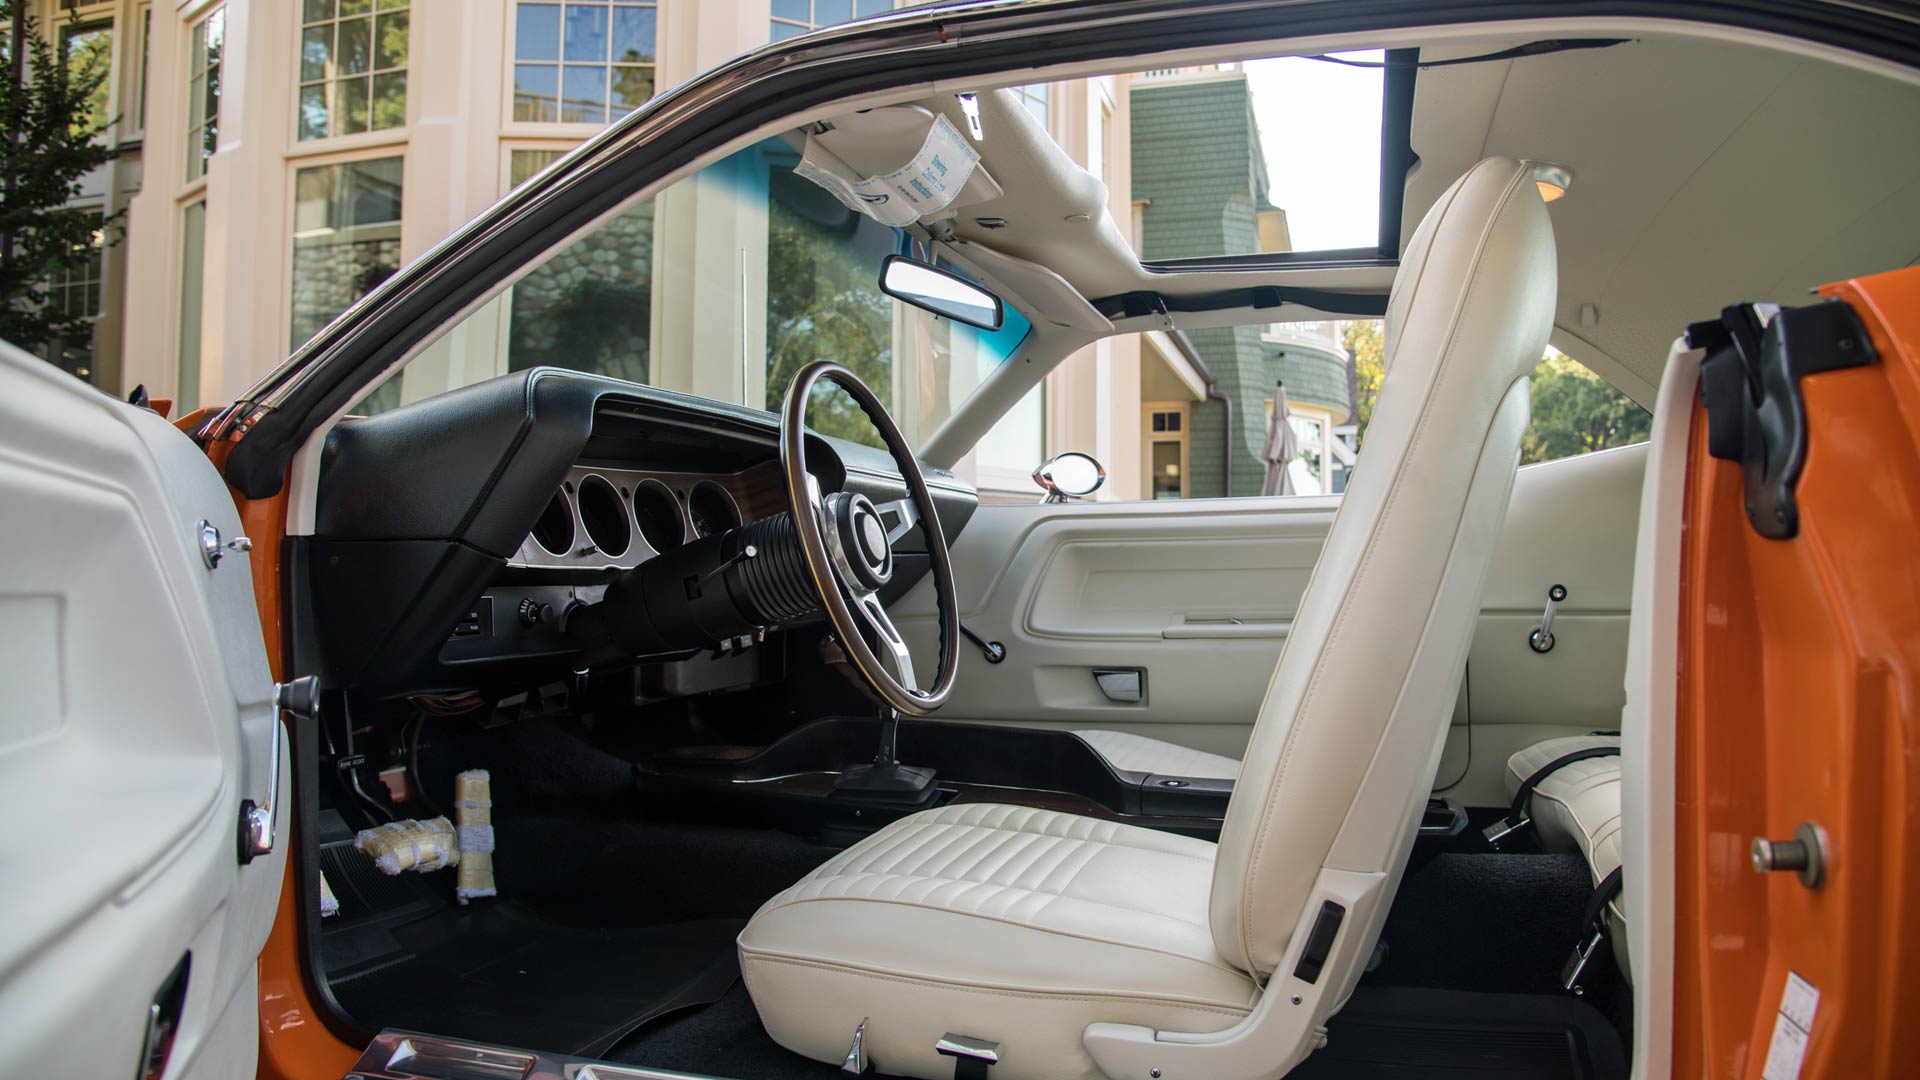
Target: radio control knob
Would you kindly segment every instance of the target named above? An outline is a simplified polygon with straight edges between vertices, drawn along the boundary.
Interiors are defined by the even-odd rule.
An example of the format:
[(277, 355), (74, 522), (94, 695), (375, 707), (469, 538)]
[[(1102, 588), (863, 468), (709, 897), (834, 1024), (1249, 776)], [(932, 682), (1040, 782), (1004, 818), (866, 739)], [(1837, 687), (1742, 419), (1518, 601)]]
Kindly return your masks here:
[(541, 604), (529, 597), (521, 600), (518, 606), (517, 612), (520, 623), (527, 627), (533, 627), (552, 620), (552, 610), (549, 605)]

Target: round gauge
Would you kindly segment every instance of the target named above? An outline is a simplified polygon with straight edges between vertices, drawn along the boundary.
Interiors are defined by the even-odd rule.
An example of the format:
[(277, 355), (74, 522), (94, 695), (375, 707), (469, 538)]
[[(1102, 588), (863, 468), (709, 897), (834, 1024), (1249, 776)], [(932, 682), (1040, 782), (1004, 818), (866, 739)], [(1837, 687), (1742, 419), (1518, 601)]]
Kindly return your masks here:
[(715, 536), (742, 525), (741, 514), (731, 494), (717, 483), (709, 480), (696, 484), (688, 496), (688, 511), (694, 534), (699, 537)]
[(598, 475), (589, 475), (579, 484), (578, 503), (581, 519), (587, 536), (599, 553), (610, 558), (617, 558), (624, 554), (630, 545), (632, 531), (626, 511), (619, 494), (608, 480)]
[(532, 531), (533, 539), (543, 550), (552, 555), (567, 555), (571, 550), (575, 532), (573, 512), (565, 491), (557, 491), (552, 497), (537, 521)]
[(632, 497), (635, 515), (643, 539), (656, 553), (665, 552), (681, 545), (685, 538), (685, 528), (678, 501), (672, 489), (658, 479), (645, 478), (635, 487)]

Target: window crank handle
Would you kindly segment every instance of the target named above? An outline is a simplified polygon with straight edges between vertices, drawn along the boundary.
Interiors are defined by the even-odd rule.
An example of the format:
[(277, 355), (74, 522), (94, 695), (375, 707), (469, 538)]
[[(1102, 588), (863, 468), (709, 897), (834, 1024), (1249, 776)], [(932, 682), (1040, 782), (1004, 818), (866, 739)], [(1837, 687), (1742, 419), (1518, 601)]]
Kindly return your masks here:
[(1545, 654), (1553, 649), (1555, 642), (1552, 627), (1558, 603), (1566, 599), (1568, 591), (1563, 584), (1554, 584), (1548, 591), (1548, 597), (1539, 626), (1532, 630), (1528, 639), (1529, 647), (1538, 654)]

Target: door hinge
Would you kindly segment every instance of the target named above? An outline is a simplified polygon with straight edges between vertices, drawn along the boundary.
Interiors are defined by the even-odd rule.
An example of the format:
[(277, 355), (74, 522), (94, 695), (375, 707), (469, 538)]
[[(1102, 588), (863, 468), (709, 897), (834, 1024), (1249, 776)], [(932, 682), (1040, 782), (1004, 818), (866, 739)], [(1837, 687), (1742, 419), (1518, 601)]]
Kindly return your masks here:
[(1720, 319), (1690, 325), (1685, 333), (1688, 345), (1708, 352), (1702, 363), (1699, 394), (1708, 414), (1709, 452), (1715, 458), (1740, 462), (1744, 471), (1744, 509), (1753, 528), (1765, 538), (1786, 539), (1797, 535), (1799, 524), (1795, 491), (1808, 451), (1808, 419), (1800, 382), (1804, 376), (1866, 365), (1877, 359), (1864, 325), (1850, 306), (1837, 300), (1793, 308), (1757, 303), (1736, 304), (1723, 309)]

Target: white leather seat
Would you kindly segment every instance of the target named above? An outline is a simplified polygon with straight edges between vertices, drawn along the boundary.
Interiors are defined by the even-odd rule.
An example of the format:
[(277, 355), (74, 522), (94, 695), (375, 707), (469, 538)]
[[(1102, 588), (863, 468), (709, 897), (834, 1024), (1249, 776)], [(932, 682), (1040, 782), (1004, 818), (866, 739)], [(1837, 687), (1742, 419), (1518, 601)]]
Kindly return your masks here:
[[(1050, 812), (993, 806), (944, 807), (885, 826), (763, 906), (739, 937), (742, 972), (765, 1027), (781, 1045), (838, 1065), (861, 1021), (873, 1065), (881, 1072), (943, 1080), (955, 1071), (932, 1047), (948, 1031), (1000, 1043), (995, 1080), (1089, 1077), (1248, 1078), (1281, 1076), (1316, 1046), (1325, 1019), (1345, 1001), (1374, 946), (1431, 786), (1528, 418), (1526, 377), (1544, 351), (1556, 290), (1556, 261), (1547, 211), (1521, 163), (1498, 158), (1480, 162), (1441, 196), (1410, 240), (1386, 308), (1386, 381), (1371, 418), (1366, 446), (1299, 608), (1241, 766), (1219, 845)], [(1303, 970), (1299, 957), (1330, 904), (1343, 913), (1320, 964)]]
[[(1093, 1071), (1077, 1035), (1087, 1024), (1105, 1019), (1209, 1032), (1243, 1019), (1258, 994), (1253, 979), (1219, 956), (1204, 917), (1214, 866), (1214, 845), (1200, 840), (1051, 811), (986, 804), (947, 806), (904, 819), (834, 858), (768, 903), (738, 939), (743, 977), (770, 1033), (782, 1045), (819, 1060), (840, 1061), (859, 1022), (871, 1016), (866, 1045), (883, 1072), (914, 1076), (952, 1076), (953, 1065), (935, 1055), (933, 1043), (944, 1032), (985, 1033), (1004, 1042), (1008, 1076), (1080, 1076)], [(1043, 1034), (1044, 1059), (1015, 1032), (1065, 1032), (1066, 1039)], [(1045, 1060), (1040, 1070), (1020, 1066)]]
[(1096, 751), (1117, 771), (1169, 776), (1231, 780), (1237, 776), (1241, 764), (1239, 760), (1132, 733), (1108, 730), (1079, 730), (1074, 733)]
[[(1621, 865), (1622, 760), (1618, 755), (1575, 760), (1553, 771), (1534, 788), (1527, 808), (1542, 846), (1550, 852), (1579, 852), (1586, 860), (1595, 886)], [(1590, 735), (1550, 739), (1525, 748), (1510, 756), (1506, 773), (1506, 788), (1511, 798), (1527, 778), (1557, 758), (1585, 749), (1621, 746), (1619, 735)], [(1609, 901), (1607, 915), (1609, 938), (1622, 973), (1630, 973), (1624, 908), (1621, 893)]]

